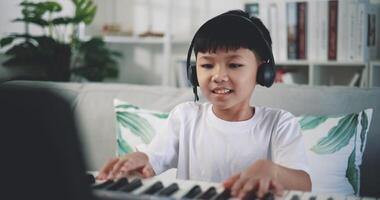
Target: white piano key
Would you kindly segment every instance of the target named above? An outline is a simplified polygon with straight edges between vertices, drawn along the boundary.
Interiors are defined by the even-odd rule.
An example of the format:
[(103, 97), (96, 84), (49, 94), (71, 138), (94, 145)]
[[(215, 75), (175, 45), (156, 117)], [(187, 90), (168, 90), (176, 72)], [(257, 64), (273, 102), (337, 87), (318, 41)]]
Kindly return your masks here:
[(357, 196), (348, 196), (347, 195), (346, 200), (360, 200), (363, 199)]
[(361, 200), (376, 200), (376, 198), (370, 197), (365, 197), (361, 198)]
[(319, 193), (317, 196), (317, 200), (346, 200), (346, 196), (341, 194), (336, 194), (332, 193), (328, 194), (323, 193)]

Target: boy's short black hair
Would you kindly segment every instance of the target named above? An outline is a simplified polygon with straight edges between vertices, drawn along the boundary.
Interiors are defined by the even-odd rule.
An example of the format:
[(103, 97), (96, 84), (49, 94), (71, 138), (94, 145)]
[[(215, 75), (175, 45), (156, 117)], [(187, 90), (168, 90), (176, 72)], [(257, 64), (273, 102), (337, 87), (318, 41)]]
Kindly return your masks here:
[[(220, 15), (234, 15), (241, 16), (247, 19), (245, 24), (244, 20), (225, 18), (221, 20), (216, 20), (210, 23), (199, 30), (195, 36), (194, 41), (194, 52), (196, 56), (198, 52), (206, 53), (205, 52), (215, 53), (217, 49), (234, 50), (241, 48), (247, 48), (254, 52), (256, 56), (261, 60), (268, 59), (270, 58), (268, 50), (271, 50), (272, 41), (268, 30), (259, 18), (252, 16), (250, 18), (249, 14), (241, 10), (231, 10)], [(255, 25), (262, 33), (258, 32), (253, 26)], [(249, 20), (254, 24), (248, 24)], [(265, 39), (266, 43), (262, 40)]]

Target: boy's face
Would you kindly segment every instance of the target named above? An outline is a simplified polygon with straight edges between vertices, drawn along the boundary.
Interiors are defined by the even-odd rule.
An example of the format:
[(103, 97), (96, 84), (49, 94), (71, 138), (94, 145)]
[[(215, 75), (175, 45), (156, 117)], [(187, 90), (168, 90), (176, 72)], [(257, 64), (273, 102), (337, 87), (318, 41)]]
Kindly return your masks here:
[(251, 50), (244, 48), (238, 48), (240, 49), (227, 51), (221, 48), (214, 53), (205, 52), (207, 53), (198, 52), (197, 57), (197, 76), (202, 93), (216, 108), (227, 109), (235, 108), (237, 109), (248, 108), (251, 95), (256, 83), (256, 76), (258, 64), (255, 54)]

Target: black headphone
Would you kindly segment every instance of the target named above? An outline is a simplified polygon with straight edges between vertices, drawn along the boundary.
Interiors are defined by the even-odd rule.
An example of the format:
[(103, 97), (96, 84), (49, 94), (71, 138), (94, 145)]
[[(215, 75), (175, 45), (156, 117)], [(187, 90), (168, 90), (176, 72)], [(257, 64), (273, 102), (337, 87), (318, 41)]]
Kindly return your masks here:
[(270, 87), (273, 83), (275, 79), (275, 63), (271, 47), (268, 42), (265, 38), (262, 32), (256, 25), (256, 24), (247, 17), (242, 16), (233, 14), (221, 14), (209, 20), (201, 26), (195, 34), (191, 42), (190, 46), (188, 50), (186, 67), (187, 65), (187, 76), (192, 86), (195, 97), (195, 101), (199, 100), (197, 92), (197, 86), (200, 86), (197, 78), (196, 65), (191, 65), (191, 57), (194, 43), (195, 39), (200, 31), (206, 26), (212, 22), (216, 20), (220, 20), (224, 18), (233, 18), (243, 20), (246, 22), (248, 21), (252, 26), (259, 34), (261, 38), (264, 42), (268, 53), (269, 59), (267, 60), (258, 67), (257, 76), (256, 80), (258, 84), (266, 87)]

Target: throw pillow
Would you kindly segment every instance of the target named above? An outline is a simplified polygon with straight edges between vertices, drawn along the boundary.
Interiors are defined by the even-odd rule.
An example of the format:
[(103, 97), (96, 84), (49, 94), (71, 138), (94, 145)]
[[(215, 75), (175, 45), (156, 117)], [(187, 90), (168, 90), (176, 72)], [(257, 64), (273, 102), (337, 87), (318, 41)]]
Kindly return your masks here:
[(311, 170), (311, 177), (314, 192), (333, 193), (340, 193), (348, 195), (359, 195), (360, 185), (360, 167), (366, 142), (367, 134), (370, 124), (372, 116), (372, 109), (367, 109), (361, 112), (337, 116), (302, 116), (298, 117), (305, 142), (305, 146)]
[(143, 109), (135, 105), (116, 99), (114, 101), (114, 109), (116, 117), (116, 122), (117, 156), (119, 156), (145, 148), (150, 142), (156, 133), (162, 131), (165, 126), (166, 120), (167, 122), (168, 113), (161, 112)]

